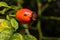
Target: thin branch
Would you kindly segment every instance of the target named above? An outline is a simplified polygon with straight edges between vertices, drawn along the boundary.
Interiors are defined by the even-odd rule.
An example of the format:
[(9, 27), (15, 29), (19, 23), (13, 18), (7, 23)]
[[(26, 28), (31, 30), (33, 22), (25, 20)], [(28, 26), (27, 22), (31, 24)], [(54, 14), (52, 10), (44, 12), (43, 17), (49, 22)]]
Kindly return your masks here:
[[(39, 34), (39, 40), (42, 40), (42, 36), (41, 27), (41, 23), (39, 19), (38, 22), (37, 27)], [(40, 0), (37, 0), (38, 11), (38, 15), (40, 18), (41, 14), (41, 7), (42, 3), (41, 5)]]

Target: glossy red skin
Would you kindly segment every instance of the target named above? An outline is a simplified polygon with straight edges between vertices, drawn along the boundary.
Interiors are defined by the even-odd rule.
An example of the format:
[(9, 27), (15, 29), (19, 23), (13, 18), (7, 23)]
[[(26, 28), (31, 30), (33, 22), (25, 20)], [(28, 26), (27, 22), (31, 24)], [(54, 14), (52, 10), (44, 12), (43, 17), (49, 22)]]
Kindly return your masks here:
[[(27, 9), (21, 9), (16, 12), (16, 16), (17, 20), (22, 22), (23, 23), (30, 23), (31, 22), (32, 12), (31, 10)], [(26, 14), (26, 16), (23, 15)]]

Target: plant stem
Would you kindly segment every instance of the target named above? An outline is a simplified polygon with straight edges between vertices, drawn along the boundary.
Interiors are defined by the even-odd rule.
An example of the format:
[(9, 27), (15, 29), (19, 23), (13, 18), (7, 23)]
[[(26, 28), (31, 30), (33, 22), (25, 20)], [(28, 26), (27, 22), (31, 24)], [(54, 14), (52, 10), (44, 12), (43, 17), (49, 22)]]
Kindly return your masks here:
[[(38, 22), (37, 27), (39, 34), (39, 40), (42, 40), (42, 36), (41, 27), (41, 23), (39, 19)], [(41, 14), (41, 7), (42, 3), (41, 5), (40, 0), (37, 0), (38, 11), (38, 15), (40, 18)]]
[(25, 29), (25, 31), (27, 34), (27, 35), (31, 34), (29, 32), (29, 29)]
[(29, 35), (30, 33), (29, 34), (28, 24), (23, 24), (23, 26), (25, 29), (26, 34)]
[(50, 5), (48, 3), (46, 4), (42, 7), (41, 12), (42, 12)]

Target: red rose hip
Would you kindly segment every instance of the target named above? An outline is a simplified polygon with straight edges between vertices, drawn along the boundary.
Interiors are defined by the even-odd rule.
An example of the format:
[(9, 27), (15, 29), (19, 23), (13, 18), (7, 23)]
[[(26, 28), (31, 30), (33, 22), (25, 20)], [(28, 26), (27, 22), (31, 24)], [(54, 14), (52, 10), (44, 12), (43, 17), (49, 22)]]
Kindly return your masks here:
[(16, 16), (17, 20), (22, 22), (23, 23), (30, 23), (31, 22), (32, 12), (31, 10), (27, 9), (21, 9), (16, 12)]

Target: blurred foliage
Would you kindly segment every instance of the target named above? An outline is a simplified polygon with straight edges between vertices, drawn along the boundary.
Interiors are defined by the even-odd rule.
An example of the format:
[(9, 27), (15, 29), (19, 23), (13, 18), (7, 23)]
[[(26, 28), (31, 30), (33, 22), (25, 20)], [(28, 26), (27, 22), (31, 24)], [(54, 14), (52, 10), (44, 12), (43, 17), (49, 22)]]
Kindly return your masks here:
[[(29, 29), (30, 31), (29, 31), (31, 35), (33, 35), (33, 37), (30, 38), (34, 38), (34, 36), (37, 38), (37, 40), (60, 40), (59, 36), (60, 37), (60, 1), (59, 0), (14, 0), (12, 1), (12, 0), (0, 0), (1, 2), (0, 2), (0, 7), (1, 9), (0, 9), (0, 17), (1, 19), (5, 19), (11, 22), (11, 25), (13, 29), (16, 30), (14, 31), (14, 35), (12, 36), (11, 40), (15, 40), (15, 38), (17, 38), (20, 39), (20, 36), (23, 36), (25, 39), (24, 40), (28, 40), (29, 39), (29, 40), (33, 40), (33, 39), (29, 39), (28, 35), (26, 35), (24, 37), (25, 31), (24, 31), (24, 28), (22, 27), (22, 24), (18, 22), (15, 17), (15, 14), (17, 10), (21, 9), (21, 8), (28, 8), (31, 9), (32, 11), (36, 12), (37, 15), (38, 15), (38, 19), (35, 21), (32, 22), (31, 25), (30, 25), (31, 27), (29, 27)], [(5, 24), (2, 24), (3, 26), (7, 26)], [(3, 36), (1, 32), (1, 35)], [(16, 35), (15, 33), (17, 33)], [(10, 24), (8, 23), (8, 24)], [(5, 34), (4, 34), (5, 35)], [(21, 34), (21, 35), (20, 34)], [(20, 36), (19, 36), (20, 35)], [(4, 37), (5, 38), (5, 37)], [(2, 40), (2, 39), (1, 39)], [(7, 39), (6, 39), (7, 40)], [(17, 39), (16, 40), (17, 40)], [(34, 40), (35, 40), (35, 39)]]

